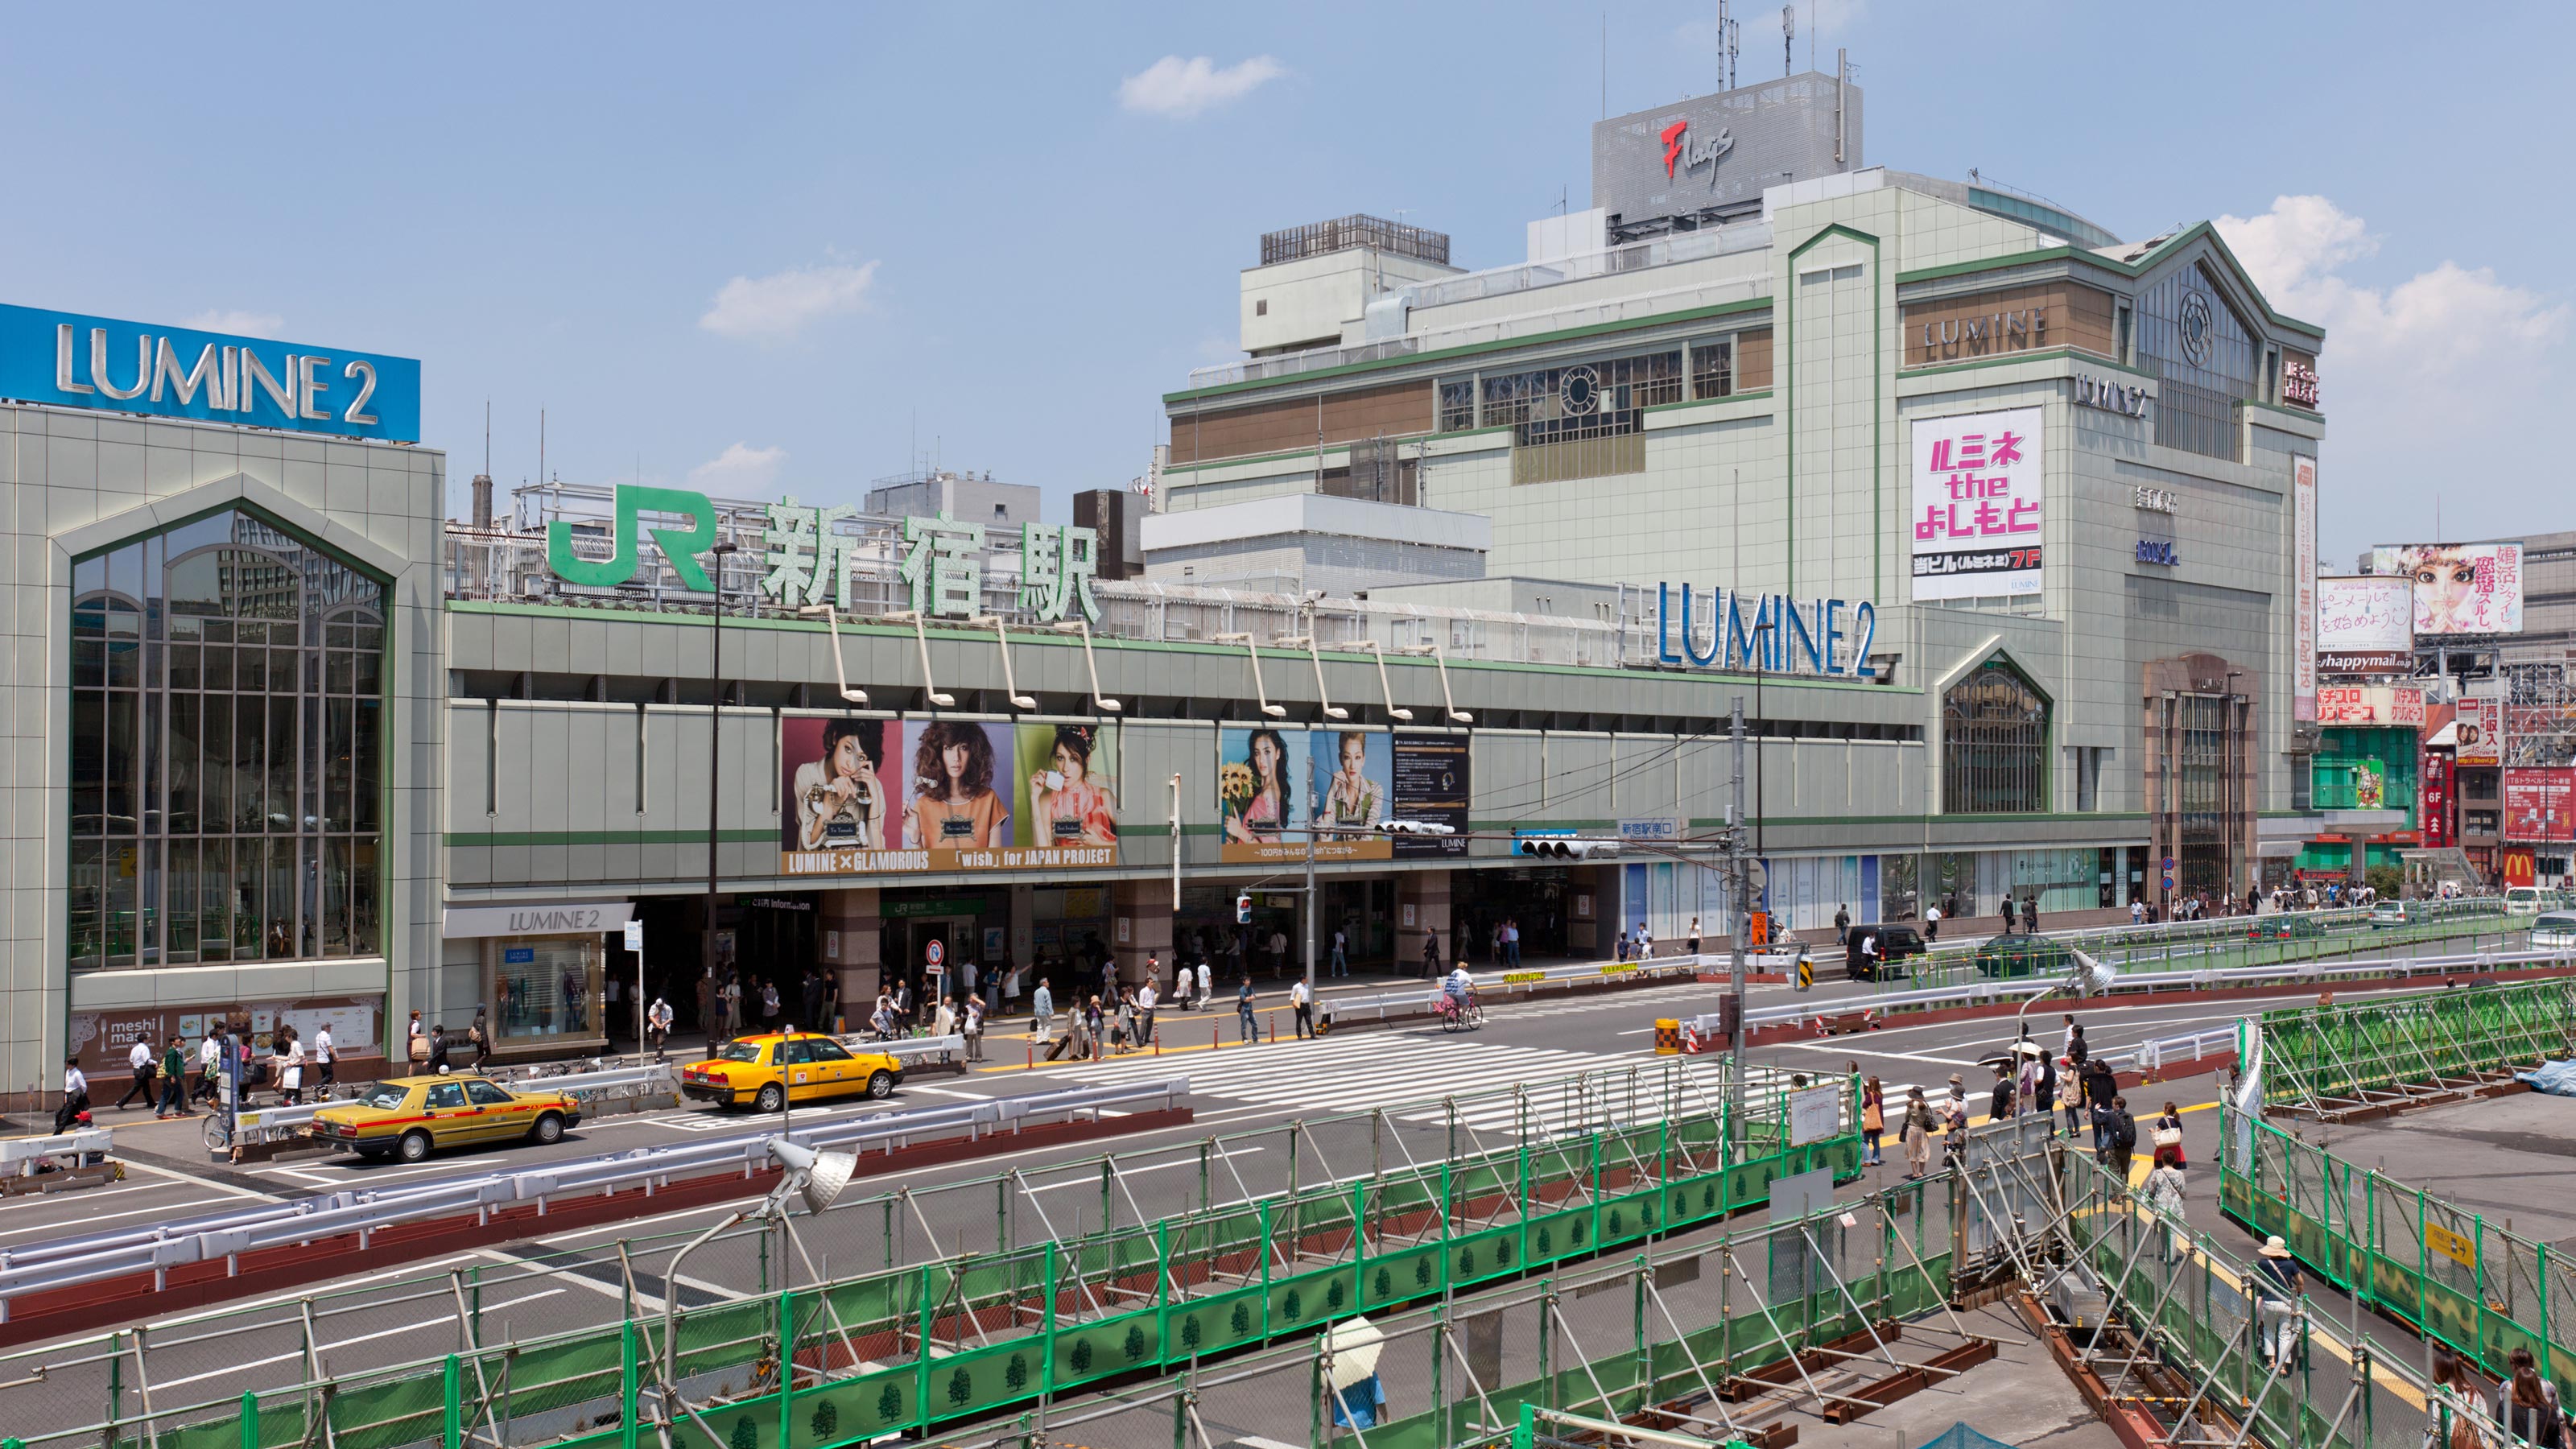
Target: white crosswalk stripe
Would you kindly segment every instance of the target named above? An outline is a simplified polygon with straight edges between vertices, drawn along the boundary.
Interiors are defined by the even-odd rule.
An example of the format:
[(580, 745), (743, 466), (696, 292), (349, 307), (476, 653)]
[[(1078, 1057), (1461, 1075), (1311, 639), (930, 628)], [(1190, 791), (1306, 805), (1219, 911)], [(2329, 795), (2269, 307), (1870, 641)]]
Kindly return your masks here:
[[(1601, 1115), (1624, 1121), (1652, 1121), (1666, 1113), (1662, 1096), (1643, 1090), (1632, 1105), (1620, 1093), (1587, 1105), (1563, 1090), (1564, 1078), (1651, 1062), (1640, 1055), (1607, 1056), (1548, 1048), (1504, 1045), (1446, 1033), (1396, 1032), (1340, 1035), (1313, 1043), (1259, 1045), (1166, 1057), (1136, 1056), (1045, 1075), (1088, 1084), (1187, 1077), (1194, 1095), (1272, 1106), (1338, 1113), (1437, 1101), (1445, 1095), (1473, 1099), (1461, 1104), (1460, 1121), (1480, 1132), (1509, 1132), (1517, 1122), (1516, 1103), (1497, 1089), (1520, 1083), (1531, 1115), (1551, 1133), (1576, 1128)], [(1723, 1092), (1716, 1064), (1691, 1060), (1680, 1065), (1713, 1103)], [(1407, 1121), (1443, 1122), (1444, 1110), (1434, 1106), (1403, 1114)], [(1660, 1080), (1661, 1070), (1650, 1066), (1641, 1080)]]

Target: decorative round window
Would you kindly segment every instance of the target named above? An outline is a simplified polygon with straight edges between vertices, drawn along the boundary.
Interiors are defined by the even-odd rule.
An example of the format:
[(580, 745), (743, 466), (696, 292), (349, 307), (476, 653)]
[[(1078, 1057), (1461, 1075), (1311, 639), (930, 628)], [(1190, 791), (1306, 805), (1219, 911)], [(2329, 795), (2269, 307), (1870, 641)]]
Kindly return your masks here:
[(1596, 369), (1589, 365), (1579, 365), (1563, 370), (1559, 384), (1560, 400), (1565, 413), (1570, 416), (1588, 416), (1598, 411), (1600, 404), (1600, 380)]
[(2181, 300), (2179, 320), (2179, 341), (2185, 356), (2195, 365), (2205, 365), (2214, 342), (2215, 322), (2211, 299), (2203, 292), (2193, 290), (2185, 292)]

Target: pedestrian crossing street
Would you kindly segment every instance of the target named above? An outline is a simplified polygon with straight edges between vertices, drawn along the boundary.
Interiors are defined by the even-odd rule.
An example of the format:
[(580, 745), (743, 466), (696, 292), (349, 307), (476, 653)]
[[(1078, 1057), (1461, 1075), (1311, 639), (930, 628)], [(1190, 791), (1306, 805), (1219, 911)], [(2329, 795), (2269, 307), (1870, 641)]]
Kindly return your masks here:
[[(1495, 1044), (1452, 1033), (1396, 1031), (1329, 1037), (1319, 1041), (1266, 1044), (1165, 1056), (1133, 1056), (1046, 1075), (1087, 1085), (1187, 1077), (1194, 1098), (1216, 1098), (1319, 1115), (1421, 1104), (1420, 1110), (1397, 1113), (1400, 1121), (1444, 1123), (1443, 1096), (1475, 1099), (1459, 1103), (1459, 1122), (1480, 1133), (1508, 1133), (1516, 1129), (1516, 1104), (1505, 1088), (1522, 1085), (1532, 1121), (1548, 1136), (1583, 1130), (1606, 1119), (1624, 1123), (1659, 1120), (1666, 1100), (1645, 1084), (1661, 1082), (1667, 1069), (1688, 1075), (1711, 1105), (1723, 1099), (1724, 1083), (1716, 1063), (1670, 1057), (1671, 1067), (1636, 1056), (1613, 1057), (1551, 1048)], [(1619, 1091), (1585, 1104), (1567, 1089), (1566, 1078), (1630, 1066), (1641, 1066), (1639, 1098), (1631, 1104)]]

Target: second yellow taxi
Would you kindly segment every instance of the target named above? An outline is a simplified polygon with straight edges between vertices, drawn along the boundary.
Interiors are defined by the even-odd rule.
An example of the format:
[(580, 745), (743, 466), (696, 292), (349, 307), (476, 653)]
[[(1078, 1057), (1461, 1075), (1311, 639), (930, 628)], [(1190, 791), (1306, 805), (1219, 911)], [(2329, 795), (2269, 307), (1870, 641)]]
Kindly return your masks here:
[(787, 1104), (855, 1094), (882, 1099), (904, 1079), (901, 1061), (882, 1052), (851, 1052), (830, 1036), (807, 1033), (746, 1036), (720, 1044), (710, 1058), (684, 1066), (679, 1079), (684, 1096), (725, 1106), (748, 1105), (761, 1112), (776, 1112)]

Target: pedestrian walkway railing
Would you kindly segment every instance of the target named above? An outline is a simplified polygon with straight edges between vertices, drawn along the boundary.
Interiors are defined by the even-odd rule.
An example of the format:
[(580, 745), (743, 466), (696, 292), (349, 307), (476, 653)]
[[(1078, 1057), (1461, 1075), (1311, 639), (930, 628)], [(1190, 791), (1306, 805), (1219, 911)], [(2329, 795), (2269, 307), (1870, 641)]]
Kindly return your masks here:
[[(635, 1066), (617, 1066), (545, 1076), (528, 1075), (515, 1078), (515, 1084), (538, 1090), (566, 1093), (587, 1102), (619, 1096), (677, 1092), (676, 1069), (668, 1065), (647, 1063)], [(241, 1109), (234, 1115), (234, 1140), (245, 1144), (284, 1140), (307, 1128), (319, 1112), (335, 1105), (346, 1105), (362, 1092), (366, 1083), (338, 1084), (335, 1100), (314, 1099), (301, 1104)]]
[[(1681, 954), (1620, 962), (1604, 961), (1470, 973), (1478, 1003), (1487, 1009), (1573, 986), (1650, 979), (1689, 980), (1705, 969), (1726, 969), (1724, 956)], [(1340, 1027), (1430, 1014), (1442, 989), (1441, 978), (1429, 978), (1416, 985), (1363, 996), (1332, 996), (1319, 999), (1316, 1010)]]
[[(1015, 1412), (945, 1429), (938, 1442), (956, 1449), (1022, 1449), (1031, 1444), (1148, 1445), (1225, 1449), (1246, 1442), (1423, 1449), (1561, 1441), (1511, 1438), (1528, 1417), (1565, 1426), (1589, 1420), (1582, 1443), (1621, 1443), (1619, 1420), (1640, 1420), (1684, 1437), (1652, 1441), (1723, 1443), (1759, 1434), (1739, 1400), (1752, 1373), (1771, 1371), (1751, 1388), (1798, 1393), (1813, 1383), (1806, 1364), (1788, 1369), (1789, 1357), (1844, 1340), (1842, 1362), (1872, 1370), (1910, 1345), (1909, 1365), (1929, 1357), (1928, 1345), (1967, 1343), (1965, 1327), (1948, 1310), (1952, 1233), (1947, 1182), (1902, 1185), (1807, 1217), (1650, 1244), (1641, 1251), (1489, 1291), (1359, 1316), (1331, 1313), (1290, 1342), (1235, 1358), (1178, 1363), (1159, 1376), (1121, 1381), (1113, 1391), (1041, 1400)], [(1340, 1421), (1346, 1403), (1370, 1408), (1358, 1427)], [(733, 1420), (718, 1416), (709, 1425), (729, 1435)]]
[[(2405, 1449), (2453, 1443), (2447, 1430), (2458, 1401), (2434, 1390), (2405, 1351), (2376, 1345), (2357, 1315), (2347, 1324), (2321, 1317), (2305, 1295), (2265, 1294), (2256, 1266), (2149, 1206), (2121, 1176), (2082, 1153), (2063, 1156), (2064, 1234), (2074, 1260), (2069, 1275), (2043, 1285), (2043, 1295), (2077, 1306), (2082, 1322), (2070, 1335), (2116, 1408), (2152, 1417), (2172, 1444), (2259, 1443), (2281, 1449)], [(2479, 1423), (2482, 1445), (2516, 1449), (2491, 1421)]]
[[(2211, 970), (2219, 971), (2324, 962), (2367, 954), (2390, 957), (2436, 951), (2455, 955), (2485, 946), (2506, 950), (2527, 938), (2528, 922), (2507, 922), (2499, 903), (2479, 902), (2395, 925), (2371, 926), (2366, 910), (2292, 912), (2181, 923), (2059, 932), (1939, 945), (1929, 954), (1902, 962), (1908, 974), (1871, 983), (1873, 992), (1893, 994), (2049, 970), (2066, 950), (2079, 950), (2121, 974)], [(1841, 975), (1843, 963), (1838, 952), (1834, 961), (1819, 960), (1819, 974)], [(2248, 939), (2248, 931), (2265, 932), (2259, 939)]]
[[(715, 1439), (683, 1415), (676, 1441), (705, 1449), (743, 1449), (736, 1424), (749, 1423), (752, 1449), (837, 1445), (978, 1417), (1126, 1374), (1175, 1368), (1224, 1352), (1307, 1335), (1325, 1321), (1402, 1306), (1651, 1243), (1766, 1199), (1774, 1177), (1821, 1168), (1848, 1178), (1860, 1163), (1856, 1110), (1842, 1089), (1821, 1123), (1784, 1088), (1757, 1092), (1739, 1124), (1712, 1067), (1665, 1062), (1547, 1084), (1306, 1122), (1055, 1169), (1031, 1168), (840, 1204), (803, 1227), (809, 1240), (861, 1235), (884, 1266), (832, 1274), (830, 1259), (790, 1281), (767, 1229), (717, 1239), (684, 1282), (740, 1285), (675, 1304), (673, 1337), (638, 1307), (682, 1290), (652, 1267), (678, 1241), (627, 1242), (515, 1278), (580, 1275), (624, 1302), (620, 1322), (493, 1344), (479, 1306), (495, 1281), (478, 1270), (470, 1309), (465, 1269), (237, 1314), (209, 1315), (0, 1362), (0, 1415), (28, 1446), (156, 1445), (161, 1449), (307, 1444), (359, 1449), (422, 1445), (634, 1445), (669, 1388), (725, 1426)], [(204, 1403), (148, 1387), (176, 1344), (238, 1338), (256, 1322), (304, 1347), (286, 1381)], [(366, 1314), (399, 1297), (453, 1302), (454, 1352), (361, 1369), (348, 1349), (368, 1334), (325, 1343), (314, 1327), (333, 1313)], [(77, 1424), (70, 1397), (84, 1381), (107, 1395), (108, 1423)], [(1270, 1174), (1254, 1192), (1246, 1168)]]
[(93, 1157), (106, 1158), (113, 1155), (113, 1132), (110, 1128), (91, 1127), (58, 1134), (0, 1139), (0, 1178), (38, 1175), (45, 1164), (62, 1165), (57, 1159), (68, 1159), (77, 1164)]
[(2230, 1106), (2222, 1106), (2221, 1209), (2258, 1235), (2279, 1234), (2301, 1262), (2369, 1308), (2384, 1310), (2457, 1349), (2493, 1375), (2503, 1375), (2512, 1348), (2527, 1348), (2558, 1387), (2563, 1402), (2576, 1403), (2576, 1258), (2490, 1222), (2482, 1215), (2308, 1143)]
[[(2264, 1099), (2269, 1109), (2324, 1116), (2469, 1088), (2505, 1073), (2576, 1053), (2576, 978), (2564, 976), (2326, 1006), (2279, 1009), (2263, 1013)], [(2551, 953), (2503, 953), (2452, 964), (2448, 969), (2468, 976), (2533, 964), (2567, 964), (2564, 950)]]
[[(2562, 948), (2358, 960), (2328, 960), (2162, 972), (2135, 970), (2115, 973), (2104, 995), (2314, 984), (2327, 990), (2343, 982), (2372, 983), (2420, 978), (2429, 981), (2457, 980), (2496, 972), (2576, 969), (2576, 955)], [(1752, 1028), (1819, 1021), (1865, 1013), (1880, 1015), (1998, 1004), (2066, 990), (2064, 972), (2009, 979), (1979, 978), (1972, 983), (1863, 996), (1843, 995), (1794, 999), (1749, 1009), (1745, 1019)], [(1712, 1033), (1719, 1018), (1713, 1013), (1691, 1020), (1693, 1028)]]
[[(355, 1189), (90, 1234), (76, 1234), (0, 1249), (0, 1322), (22, 1298), (145, 1273), (160, 1275), (194, 1264), (220, 1262), (235, 1270), (244, 1254), (356, 1235), (362, 1246), (375, 1234), (463, 1214), (486, 1220), (491, 1213), (566, 1196), (592, 1197), (621, 1190), (666, 1188), (676, 1182), (739, 1171), (747, 1177), (770, 1166), (767, 1132), (745, 1132), (708, 1142), (656, 1147), (423, 1184)], [(799, 1129), (795, 1140), (810, 1146), (844, 1148), (860, 1153), (894, 1150), (920, 1139), (971, 1138), (1046, 1121), (1176, 1106), (1189, 1100), (1186, 1079), (1077, 1088), (963, 1105), (886, 1112)]]

